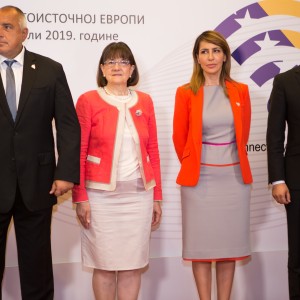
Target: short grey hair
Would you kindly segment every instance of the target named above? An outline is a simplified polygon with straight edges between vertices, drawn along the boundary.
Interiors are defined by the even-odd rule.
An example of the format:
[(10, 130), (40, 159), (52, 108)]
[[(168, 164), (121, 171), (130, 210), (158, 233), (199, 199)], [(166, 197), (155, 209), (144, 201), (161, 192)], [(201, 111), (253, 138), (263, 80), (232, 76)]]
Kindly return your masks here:
[(7, 10), (14, 10), (17, 14), (18, 15), (20, 28), (23, 30), (23, 29), (27, 28), (27, 21), (25, 15), (22, 10), (17, 7), (9, 5), (7, 6), (1, 7), (0, 10), (4, 11)]

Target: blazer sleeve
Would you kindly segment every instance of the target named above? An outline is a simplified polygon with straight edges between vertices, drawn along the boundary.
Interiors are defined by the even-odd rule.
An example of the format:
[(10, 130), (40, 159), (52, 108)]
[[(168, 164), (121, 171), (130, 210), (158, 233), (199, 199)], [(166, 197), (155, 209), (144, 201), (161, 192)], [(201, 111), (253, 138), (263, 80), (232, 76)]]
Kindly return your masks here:
[(72, 97), (63, 68), (58, 62), (55, 66), (57, 75), (54, 94), (55, 100), (55, 117), (54, 115), (56, 130), (57, 145), (58, 159), (54, 179), (64, 180), (78, 184), (79, 182), (79, 162), (80, 140), (80, 128)]
[(268, 167), (269, 183), (280, 180), (285, 180), (284, 155), (284, 143), (285, 139), (286, 119), (286, 102), (284, 88), (279, 75), (274, 78), (272, 91), (271, 92), (269, 103), (269, 111), (267, 129), (267, 138), (266, 136), (267, 143)]
[(150, 162), (153, 169), (156, 185), (154, 188), (154, 192), (153, 199), (156, 200), (162, 200), (162, 190), (161, 179), (160, 158), (158, 145), (157, 130), (156, 121), (154, 107), (152, 99), (149, 96), (149, 107), (148, 105), (149, 113), (148, 129), (149, 131), (149, 140), (147, 146), (147, 151), (149, 155)]
[(173, 121), (173, 136), (172, 136), (175, 149), (178, 158), (181, 163), (182, 161), (183, 153), (187, 141), (189, 129), (190, 105), (188, 94), (185, 85), (177, 89), (175, 97), (175, 103)]
[(86, 160), (89, 144), (89, 142), (92, 124), (92, 108), (90, 103), (88, 100), (87, 96), (84, 94), (79, 97), (76, 106), (76, 110), (78, 117), (80, 125), (81, 131), (81, 135), (80, 158), (80, 185), (74, 186), (72, 194), (72, 199), (74, 203), (88, 201), (88, 196), (85, 185), (86, 164)]
[(245, 84), (244, 94), (244, 98), (243, 96), (244, 101), (243, 118), (243, 123), (244, 121), (243, 128), (243, 136), (245, 140), (244, 139), (245, 146), (248, 142), (250, 133), (251, 119), (251, 104), (248, 86), (246, 85)]

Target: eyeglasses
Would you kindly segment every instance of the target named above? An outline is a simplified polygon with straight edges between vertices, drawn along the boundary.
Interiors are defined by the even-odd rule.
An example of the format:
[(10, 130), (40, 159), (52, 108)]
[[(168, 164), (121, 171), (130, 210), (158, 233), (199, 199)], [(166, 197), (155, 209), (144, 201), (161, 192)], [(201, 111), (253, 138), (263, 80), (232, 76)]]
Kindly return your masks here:
[(107, 60), (109, 61), (105, 61), (104, 64), (109, 67), (113, 67), (117, 65), (117, 64), (122, 67), (124, 67), (130, 65), (130, 61), (128, 60), (123, 60), (119, 61), (113, 60)]

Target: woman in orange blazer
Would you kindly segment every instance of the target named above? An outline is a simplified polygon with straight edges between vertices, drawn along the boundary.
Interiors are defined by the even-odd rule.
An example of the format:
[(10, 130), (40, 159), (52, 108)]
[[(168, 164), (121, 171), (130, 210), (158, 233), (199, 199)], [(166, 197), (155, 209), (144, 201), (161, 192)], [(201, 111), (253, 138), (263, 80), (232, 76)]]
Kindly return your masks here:
[(191, 261), (199, 295), (202, 300), (211, 299), (211, 263), (216, 261), (217, 290), (218, 299), (229, 299), (232, 285), (236, 261), (250, 256), (249, 220), (250, 188), (252, 177), (246, 149), (250, 130), (251, 112), (250, 98), (247, 85), (235, 81), (230, 77), (231, 55), (229, 47), (223, 36), (214, 31), (205, 31), (197, 38), (193, 49), (194, 69), (190, 83), (177, 88), (174, 114), (173, 131), (173, 140), (176, 152), (181, 165), (176, 182), (181, 186), (183, 237), (183, 259)]

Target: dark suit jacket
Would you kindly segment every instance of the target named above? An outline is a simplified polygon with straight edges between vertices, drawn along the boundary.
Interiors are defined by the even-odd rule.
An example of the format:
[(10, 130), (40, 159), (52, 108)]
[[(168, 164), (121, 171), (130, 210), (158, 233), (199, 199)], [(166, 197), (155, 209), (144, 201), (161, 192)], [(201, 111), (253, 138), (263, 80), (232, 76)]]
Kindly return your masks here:
[[(60, 64), (46, 57), (25, 50), (22, 86), (17, 115), (14, 124), (7, 102), (1, 76), (0, 77), (0, 197), (0, 212), (5, 213), (12, 207), (15, 199), (16, 187), (18, 183), (24, 203), (31, 211), (52, 207), (56, 202), (56, 197), (49, 194), (54, 179), (58, 179), (78, 183), (79, 177), (80, 128), (73, 102), (64, 71)], [(55, 158), (55, 145), (53, 135), (53, 119), (55, 120), (58, 156), (57, 165)]]
[[(300, 189), (300, 177), (299, 173), (300, 169), (300, 87), (300, 67), (296, 67), (288, 71), (278, 75), (274, 78), (273, 87), (270, 98), (267, 134), (268, 168), (270, 183), (279, 180), (285, 180), (289, 188), (296, 189)], [(286, 123), (288, 127), (288, 132), (286, 142), (286, 147), (284, 146), (285, 140), (285, 133)]]

